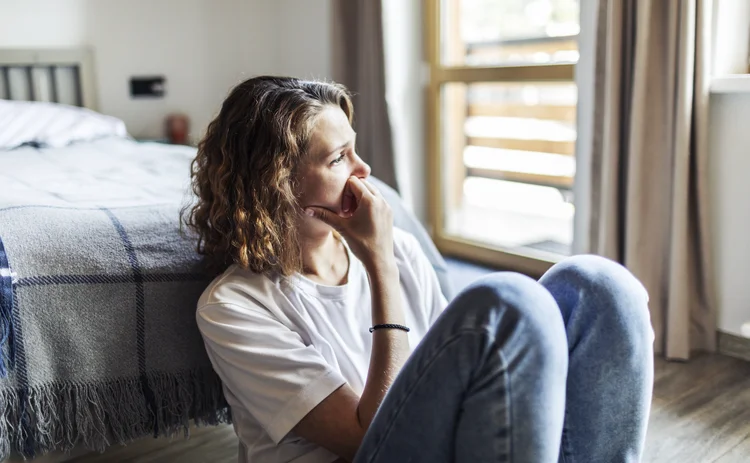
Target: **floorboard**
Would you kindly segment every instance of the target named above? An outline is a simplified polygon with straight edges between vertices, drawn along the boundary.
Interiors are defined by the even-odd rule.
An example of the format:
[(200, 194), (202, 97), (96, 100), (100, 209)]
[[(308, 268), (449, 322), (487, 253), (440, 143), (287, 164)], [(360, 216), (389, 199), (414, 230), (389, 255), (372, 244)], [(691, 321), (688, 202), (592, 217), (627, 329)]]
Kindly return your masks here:
[[(655, 365), (654, 399), (643, 462), (684, 463), (737, 463), (750, 461), (750, 363), (719, 355), (702, 355), (687, 363), (667, 362), (658, 358)], [(75, 463), (151, 463), (168, 462), (191, 463), (235, 463), (237, 456), (237, 440), (231, 426), (196, 429), (189, 440), (150, 439), (125, 447), (115, 447), (102, 454), (92, 454), (70, 460)]]

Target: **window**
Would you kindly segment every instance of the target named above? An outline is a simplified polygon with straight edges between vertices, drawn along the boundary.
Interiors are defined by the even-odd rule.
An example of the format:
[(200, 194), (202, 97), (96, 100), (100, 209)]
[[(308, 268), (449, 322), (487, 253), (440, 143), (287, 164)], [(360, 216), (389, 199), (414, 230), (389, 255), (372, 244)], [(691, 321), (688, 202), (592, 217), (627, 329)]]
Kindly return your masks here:
[(425, 0), (426, 30), (426, 53), (430, 69), (427, 103), (427, 140), (429, 171), (430, 222), (435, 241), (442, 252), (539, 275), (553, 262), (570, 253), (573, 236), (573, 184), (576, 167), (575, 157), (577, 88), (574, 83), (574, 67), (578, 59), (579, 0)]

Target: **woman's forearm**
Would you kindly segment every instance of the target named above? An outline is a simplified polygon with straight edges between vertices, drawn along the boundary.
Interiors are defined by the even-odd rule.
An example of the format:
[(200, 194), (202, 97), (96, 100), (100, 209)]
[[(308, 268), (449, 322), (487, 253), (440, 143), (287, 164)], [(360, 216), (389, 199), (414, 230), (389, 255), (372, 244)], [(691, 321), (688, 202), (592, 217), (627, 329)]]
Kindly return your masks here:
[[(407, 332), (396, 329), (383, 329), (372, 332), (373, 341), (367, 380), (360, 401), (358, 409), (358, 416), (361, 426), (366, 430), (369, 426), (380, 404), (409, 354), (409, 348)], [(405, 324), (400, 291), (399, 272), (394, 260), (367, 266), (372, 297), (372, 325), (387, 323), (400, 324)]]

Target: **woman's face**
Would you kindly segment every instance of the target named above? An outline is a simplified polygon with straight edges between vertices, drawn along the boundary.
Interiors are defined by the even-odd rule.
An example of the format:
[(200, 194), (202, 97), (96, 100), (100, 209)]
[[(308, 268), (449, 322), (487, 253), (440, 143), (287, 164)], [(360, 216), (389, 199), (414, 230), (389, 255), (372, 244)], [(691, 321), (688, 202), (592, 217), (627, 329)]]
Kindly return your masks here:
[[(346, 215), (345, 208), (351, 213), (357, 207), (353, 202), (353, 197), (346, 189), (347, 180), (351, 175), (365, 180), (370, 174), (370, 167), (357, 154), (355, 150), (356, 134), (353, 130), (344, 111), (338, 107), (329, 104), (316, 119), (311, 136), (308, 153), (305, 160), (298, 170), (300, 188), (298, 198), (301, 207), (316, 206), (326, 208), (339, 215)], [(317, 219), (301, 214), (302, 228), (304, 235), (330, 233), (330, 227)]]

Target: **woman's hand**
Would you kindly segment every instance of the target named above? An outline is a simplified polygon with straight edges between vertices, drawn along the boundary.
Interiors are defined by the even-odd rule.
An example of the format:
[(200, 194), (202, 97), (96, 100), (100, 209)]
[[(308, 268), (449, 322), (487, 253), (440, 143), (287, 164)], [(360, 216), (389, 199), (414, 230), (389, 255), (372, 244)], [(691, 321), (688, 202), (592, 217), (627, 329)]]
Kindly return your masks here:
[(390, 207), (377, 189), (366, 181), (353, 176), (348, 179), (342, 199), (342, 212), (337, 214), (325, 208), (314, 206), (305, 207), (305, 213), (310, 216), (318, 218), (338, 231), (346, 240), (353, 253), (362, 261), (368, 271), (391, 267), (394, 262), (393, 245), (393, 219)]

